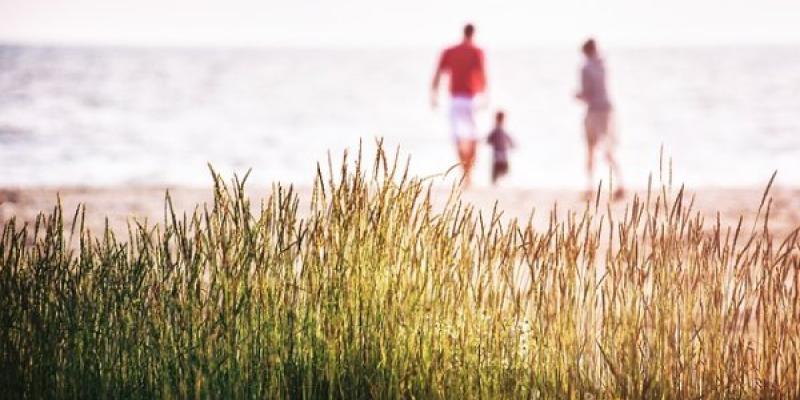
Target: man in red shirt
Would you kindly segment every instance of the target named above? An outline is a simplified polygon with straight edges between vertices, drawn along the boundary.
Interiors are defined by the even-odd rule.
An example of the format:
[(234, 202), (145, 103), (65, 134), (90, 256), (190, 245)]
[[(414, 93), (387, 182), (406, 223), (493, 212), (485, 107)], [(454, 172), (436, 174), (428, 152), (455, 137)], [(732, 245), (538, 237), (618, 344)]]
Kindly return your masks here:
[(450, 113), (450, 119), (452, 134), (456, 145), (459, 158), (464, 174), (463, 184), (469, 187), (471, 180), (471, 171), (474, 164), (478, 136), (474, 118), (475, 105), (474, 100), (475, 96), (485, 91), (486, 87), (486, 82), (483, 51), (474, 44), (472, 39), (475, 29), (473, 25), (469, 24), (464, 27), (463, 41), (459, 44), (446, 49), (442, 54), (437, 68), (433, 78), (432, 89), (432, 104), (435, 109), (437, 105), (438, 90), (440, 78), (444, 74), (448, 74), (451, 98)]

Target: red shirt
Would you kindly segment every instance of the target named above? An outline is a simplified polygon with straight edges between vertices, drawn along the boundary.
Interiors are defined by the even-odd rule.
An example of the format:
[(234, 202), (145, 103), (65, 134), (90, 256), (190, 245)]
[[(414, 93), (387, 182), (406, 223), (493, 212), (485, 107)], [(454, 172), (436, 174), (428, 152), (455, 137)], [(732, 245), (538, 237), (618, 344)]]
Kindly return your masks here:
[(464, 42), (460, 44), (447, 49), (442, 53), (438, 67), (440, 71), (449, 73), (450, 77), (450, 91), (452, 95), (459, 95), (471, 97), (478, 93), (483, 91), (485, 86), (484, 77), (484, 60), (483, 51), (479, 48), (468, 42)]

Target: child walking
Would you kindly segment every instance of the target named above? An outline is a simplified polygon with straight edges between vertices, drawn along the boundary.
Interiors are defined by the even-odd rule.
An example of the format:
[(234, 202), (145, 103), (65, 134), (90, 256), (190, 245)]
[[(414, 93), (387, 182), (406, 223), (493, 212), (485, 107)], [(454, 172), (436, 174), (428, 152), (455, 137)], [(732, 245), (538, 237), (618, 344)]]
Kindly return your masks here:
[(509, 149), (514, 147), (513, 141), (504, 128), (505, 113), (502, 111), (498, 111), (495, 116), (495, 125), (493, 129), (490, 133), (487, 139), (487, 143), (492, 146), (493, 150), (492, 184), (496, 184), (499, 178), (507, 174), (509, 167), (507, 154)]

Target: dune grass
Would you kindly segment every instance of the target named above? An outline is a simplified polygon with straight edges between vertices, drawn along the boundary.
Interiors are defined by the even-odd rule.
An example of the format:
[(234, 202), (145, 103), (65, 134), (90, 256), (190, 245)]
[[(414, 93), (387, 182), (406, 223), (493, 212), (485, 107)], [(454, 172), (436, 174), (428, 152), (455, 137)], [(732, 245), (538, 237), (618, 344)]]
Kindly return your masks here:
[(507, 220), (498, 209), (486, 215), (461, 202), (456, 190), (444, 206), (432, 204), (429, 180), (412, 178), (379, 150), (370, 170), (345, 160), (340, 171), (318, 174), (309, 210), (301, 210), (293, 188), (278, 186), (255, 208), (244, 194), (244, 179), (227, 185), (215, 174), (214, 202), (186, 215), (176, 215), (167, 194), (164, 220), (155, 226), (132, 222), (124, 238), (108, 230), (95, 233), (83, 228), (83, 208), (65, 218), (60, 207), (39, 216), (34, 226), (19, 226), (13, 219), (4, 227), (0, 244), (0, 385), (9, 398), (455, 398), (797, 398), (800, 394), (798, 370), (800, 311), (798, 304), (800, 245), (796, 232), (780, 240), (769, 233), (767, 195), (759, 225), (726, 227), (715, 221), (704, 221), (681, 191), (652, 190), (646, 199), (633, 198), (622, 215), (613, 215), (596, 201), (564, 216), (552, 209), (547, 229), (535, 229), (529, 221)]

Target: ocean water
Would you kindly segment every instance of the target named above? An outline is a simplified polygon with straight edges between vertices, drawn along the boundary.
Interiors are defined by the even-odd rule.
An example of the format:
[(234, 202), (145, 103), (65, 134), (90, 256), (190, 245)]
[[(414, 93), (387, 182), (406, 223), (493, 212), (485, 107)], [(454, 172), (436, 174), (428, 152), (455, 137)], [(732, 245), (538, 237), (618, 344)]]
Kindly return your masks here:
[[(457, 161), (447, 128), (445, 96), (438, 111), (430, 109), (429, 84), (437, 56), (437, 49), (199, 49), (79, 48), (0, 46), (0, 186), (81, 185), (172, 185), (209, 186), (208, 162), (225, 175), (253, 170), (251, 179), (261, 186), (276, 181), (310, 184), (318, 161), (325, 162), (329, 150), (337, 158), (345, 148), (355, 149), (361, 139), (369, 150), (378, 136), (391, 148), (399, 146), (404, 157), (411, 156), (411, 172), (426, 175), (444, 171)], [(729, 47), (719, 48), (607, 49), (610, 92), (617, 108), (618, 154), (627, 186), (645, 187), (649, 173), (658, 174), (660, 147), (673, 165), (673, 181), (696, 186), (763, 186), (776, 169), (780, 185), (800, 186), (800, 47)], [(517, 142), (505, 186), (578, 188), (585, 184), (581, 105), (574, 100), (580, 56), (572, 49), (486, 49), (490, 90), (490, 106), (477, 117), (482, 132), (489, 132), (492, 112), (500, 107), (507, 112), (507, 128)], [(479, 154), (476, 184), (488, 185), (490, 153), (484, 145)]]

